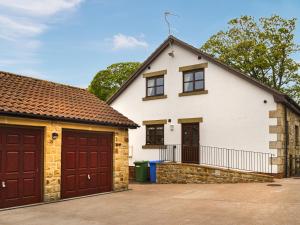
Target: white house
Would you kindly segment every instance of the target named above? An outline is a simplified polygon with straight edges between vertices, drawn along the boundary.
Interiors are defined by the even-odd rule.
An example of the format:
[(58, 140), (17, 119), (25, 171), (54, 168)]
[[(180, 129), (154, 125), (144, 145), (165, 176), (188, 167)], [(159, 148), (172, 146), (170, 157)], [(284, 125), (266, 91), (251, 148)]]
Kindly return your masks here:
[[(229, 159), (235, 161), (231, 166), (241, 169), (263, 172), (270, 172), (283, 174), (289, 166), (287, 156), (294, 153), (298, 148), (299, 134), (298, 130), (299, 123), (300, 107), (287, 96), (220, 62), (196, 48), (185, 43), (170, 35), (149, 57), (142, 65), (121, 87), (108, 101), (111, 106), (140, 125), (139, 129), (129, 130), (129, 144), (131, 151), (130, 167), (136, 160), (156, 160), (162, 158), (161, 154), (169, 154), (166, 150), (159, 151), (159, 149), (169, 149), (169, 145), (176, 145), (176, 149), (172, 148), (171, 157), (182, 162), (197, 163), (203, 163), (220, 166), (228, 166)], [(253, 162), (258, 165), (253, 168), (248, 166)], [(287, 137), (291, 138), (286, 145)], [(220, 148), (213, 148), (208, 146), (216, 146)], [(267, 171), (261, 167), (268, 167)], [(228, 149), (243, 150), (236, 151)]]

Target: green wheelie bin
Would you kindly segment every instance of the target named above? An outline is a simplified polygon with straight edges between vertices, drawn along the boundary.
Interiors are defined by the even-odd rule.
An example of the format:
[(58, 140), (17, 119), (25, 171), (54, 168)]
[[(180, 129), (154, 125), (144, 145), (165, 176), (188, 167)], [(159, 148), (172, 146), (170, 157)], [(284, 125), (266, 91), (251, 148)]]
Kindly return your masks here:
[(135, 163), (134, 161), (135, 167), (135, 177), (136, 181), (141, 182), (146, 182), (148, 177), (148, 161), (136, 161)]

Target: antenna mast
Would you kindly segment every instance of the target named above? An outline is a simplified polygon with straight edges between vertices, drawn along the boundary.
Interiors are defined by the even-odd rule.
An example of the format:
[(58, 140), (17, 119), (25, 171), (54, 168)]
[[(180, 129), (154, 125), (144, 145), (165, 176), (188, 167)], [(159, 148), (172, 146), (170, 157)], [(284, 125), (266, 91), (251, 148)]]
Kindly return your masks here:
[[(168, 36), (172, 35), (171, 34), (171, 27), (170, 23), (168, 19), (168, 16), (175, 16), (179, 17), (179, 16), (168, 11), (166, 11), (165, 13), (164, 11), (164, 16), (166, 24), (167, 24), (168, 30)], [(171, 41), (169, 41), (169, 45), (171, 49), (171, 53), (170, 51), (168, 54), (170, 57), (174, 57), (174, 52), (173, 47)]]
[(174, 16), (179, 17), (179, 16), (168, 11), (166, 11), (165, 13), (164, 11), (164, 16), (166, 24), (167, 24), (168, 30), (168, 34), (170, 37), (171, 33), (171, 25), (168, 19), (168, 16)]

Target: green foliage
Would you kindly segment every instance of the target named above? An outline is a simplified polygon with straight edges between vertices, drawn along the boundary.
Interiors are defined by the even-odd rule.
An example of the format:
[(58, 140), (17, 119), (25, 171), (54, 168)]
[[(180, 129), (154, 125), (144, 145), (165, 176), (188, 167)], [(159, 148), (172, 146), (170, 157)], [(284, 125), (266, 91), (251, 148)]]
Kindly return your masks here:
[(300, 47), (294, 41), (294, 33), (296, 26), (296, 18), (284, 19), (276, 15), (266, 18), (260, 18), (257, 22), (252, 16), (244, 16), (230, 20), (228, 23), (229, 27), (226, 31), (221, 31), (211, 37), (201, 48), (205, 52), (217, 58), (227, 64), (270, 86), (279, 90), (291, 96), (300, 104), (300, 81), (299, 74), (300, 64), (295, 61), (291, 56), (300, 51)]
[(99, 98), (105, 101), (106, 100), (114, 93), (115, 93), (124, 81), (127, 80), (130, 75), (137, 70), (141, 63), (137, 62), (122, 62), (120, 63), (116, 63), (111, 65), (104, 70), (99, 71), (95, 76), (92, 81), (88, 88), (89, 91), (94, 94)]

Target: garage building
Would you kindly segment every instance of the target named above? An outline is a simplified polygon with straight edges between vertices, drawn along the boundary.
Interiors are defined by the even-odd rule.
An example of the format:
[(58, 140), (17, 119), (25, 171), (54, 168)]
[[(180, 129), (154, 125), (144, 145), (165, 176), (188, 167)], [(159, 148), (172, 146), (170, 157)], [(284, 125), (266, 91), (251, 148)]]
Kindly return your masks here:
[(5, 72), (0, 72), (0, 201), (0, 208), (2, 208), (55, 200), (117, 190), (126, 190), (128, 186), (128, 128), (137, 128), (136, 124), (84, 89), (64, 85)]

